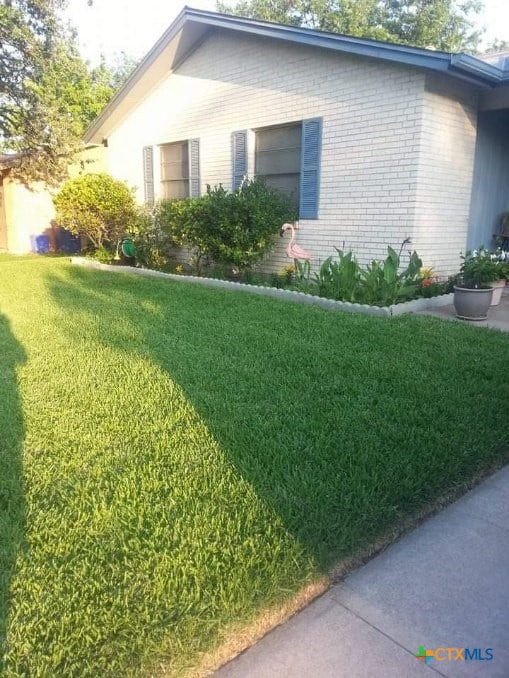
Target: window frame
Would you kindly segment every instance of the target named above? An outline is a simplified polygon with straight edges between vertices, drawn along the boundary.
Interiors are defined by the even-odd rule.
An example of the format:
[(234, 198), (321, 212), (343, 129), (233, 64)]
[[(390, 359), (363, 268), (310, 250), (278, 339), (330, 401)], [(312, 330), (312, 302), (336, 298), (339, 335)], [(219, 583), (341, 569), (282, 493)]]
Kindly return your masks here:
[[(161, 200), (184, 199), (191, 197), (191, 185), (192, 177), (190, 157), (190, 139), (168, 142), (159, 145), (159, 164), (161, 195)], [(165, 178), (165, 171), (164, 166), (173, 163), (163, 161), (165, 149), (178, 146), (182, 146), (182, 155), (186, 158), (172, 164), (180, 164), (185, 165), (187, 170), (187, 176), (169, 179)], [(172, 184), (178, 184), (185, 183), (185, 195), (182, 196), (168, 195), (167, 187), (170, 188)]]
[[(265, 126), (253, 129), (255, 137), (254, 150), (254, 176), (264, 178), (269, 186), (271, 185), (270, 178), (279, 176), (284, 177), (293, 177), (295, 182), (295, 188), (293, 192), (288, 192), (280, 188), (277, 189), (295, 199), (297, 206), (300, 202), (302, 164), (302, 140), (303, 120), (297, 120), (279, 124)], [(297, 151), (299, 152), (298, 163), (299, 168), (297, 172), (293, 171), (263, 173), (259, 172), (259, 163), (261, 154), (273, 154)], [(285, 146), (259, 150), (260, 133), (279, 130), (283, 130), (286, 128), (298, 128), (299, 145)]]

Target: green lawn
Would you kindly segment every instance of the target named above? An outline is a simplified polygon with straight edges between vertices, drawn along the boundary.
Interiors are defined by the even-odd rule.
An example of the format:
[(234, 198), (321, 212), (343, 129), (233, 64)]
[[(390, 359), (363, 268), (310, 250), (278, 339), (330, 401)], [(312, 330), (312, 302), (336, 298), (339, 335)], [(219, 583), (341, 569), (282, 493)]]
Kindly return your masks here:
[(170, 672), (179, 672), (218, 641), (233, 621), (250, 621), (264, 606), (281, 601), (343, 557), (370, 543), (391, 526), (508, 457), (509, 429), (507, 424), (509, 335), (416, 316), (390, 320), (336, 313), (274, 300), (179, 283), (73, 268), (64, 259), (0, 259), (0, 636), (6, 636), (4, 676), (147, 676), (161, 659)]

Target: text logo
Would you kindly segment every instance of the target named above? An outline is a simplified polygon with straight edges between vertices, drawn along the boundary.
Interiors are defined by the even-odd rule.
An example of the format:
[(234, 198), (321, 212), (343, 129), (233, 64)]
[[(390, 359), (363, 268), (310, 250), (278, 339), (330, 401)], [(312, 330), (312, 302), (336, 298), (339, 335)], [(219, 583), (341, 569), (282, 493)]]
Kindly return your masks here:
[(446, 647), (440, 647), (433, 650), (427, 649), (423, 646), (420, 646), (416, 655), (417, 659), (427, 664), (433, 659), (437, 661), (491, 661), (493, 658), (493, 648), (468, 648)]

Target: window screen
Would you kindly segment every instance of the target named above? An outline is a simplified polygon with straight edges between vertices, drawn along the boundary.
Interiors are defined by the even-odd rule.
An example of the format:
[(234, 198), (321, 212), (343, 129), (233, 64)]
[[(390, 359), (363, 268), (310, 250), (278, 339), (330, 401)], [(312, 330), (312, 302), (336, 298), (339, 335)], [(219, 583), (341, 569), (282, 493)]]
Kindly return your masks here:
[(297, 203), (299, 199), (300, 170), (301, 164), (301, 145), (302, 127), (301, 123), (261, 129), (256, 131), (255, 158), (255, 174), (264, 178), (268, 186), (279, 190), (293, 197)]
[(188, 141), (180, 142), (160, 146), (162, 198), (182, 199), (189, 197), (189, 181), (190, 177), (189, 166), (189, 156)]

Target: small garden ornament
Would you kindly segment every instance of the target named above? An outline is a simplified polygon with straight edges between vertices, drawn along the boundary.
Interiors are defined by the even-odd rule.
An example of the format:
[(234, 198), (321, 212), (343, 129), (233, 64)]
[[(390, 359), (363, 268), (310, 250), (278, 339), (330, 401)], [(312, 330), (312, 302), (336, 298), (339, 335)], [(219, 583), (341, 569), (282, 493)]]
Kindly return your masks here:
[(280, 233), (280, 237), (282, 237), (286, 231), (290, 231), (292, 236), (290, 241), (287, 247), (286, 252), (288, 257), (296, 260), (300, 260), (309, 261), (311, 258), (310, 254), (301, 247), (296, 243), (295, 229), (293, 225), (289, 223), (285, 223), (281, 228)]

